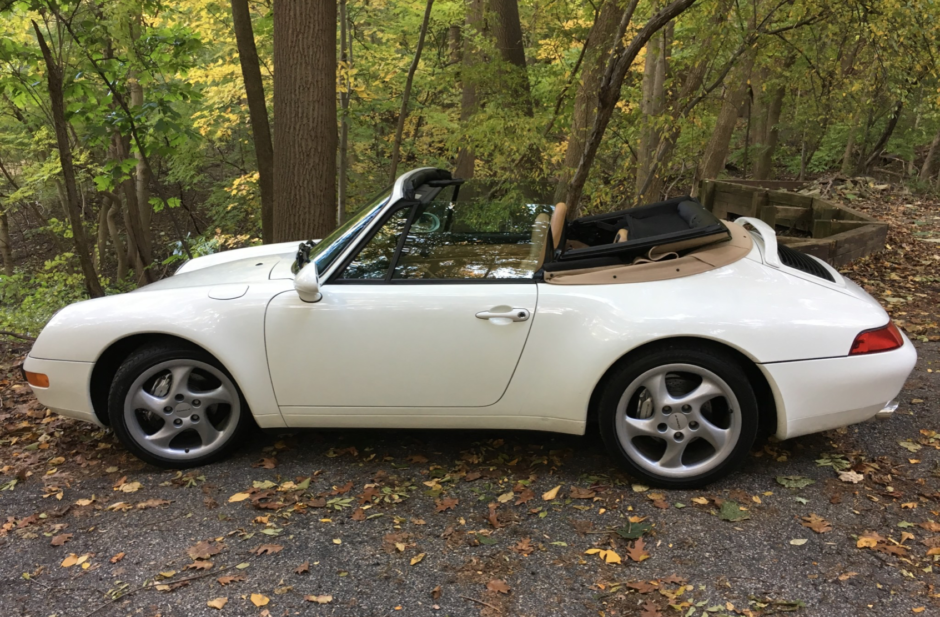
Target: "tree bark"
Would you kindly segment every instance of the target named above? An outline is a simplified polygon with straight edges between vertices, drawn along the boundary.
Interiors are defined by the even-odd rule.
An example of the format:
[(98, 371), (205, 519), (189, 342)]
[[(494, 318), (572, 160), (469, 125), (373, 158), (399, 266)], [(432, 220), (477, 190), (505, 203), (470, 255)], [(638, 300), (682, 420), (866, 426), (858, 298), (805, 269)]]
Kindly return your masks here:
[(420, 61), (428, 26), (431, 11), (434, 0), (427, 0), (426, 6), (413, 59), (408, 72), (402, 98), (401, 107), (398, 119), (391, 157), (390, 182), (394, 182), (397, 177), (397, 169), (400, 158), (401, 145), (404, 127), (408, 114), (408, 109), (414, 77)]
[(75, 180), (73, 161), (69, 141), (64, 108), (62, 70), (53, 57), (50, 49), (37, 24), (33, 21), (33, 25), (46, 66), (51, 109), (59, 154), (68, 202), (68, 213), (76, 251), (88, 293), (93, 298), (102, 297), (104, 292), (93, 266), (82, 220), (80, 198)]
[[(150, 204), (149, 177), (143, 154), (139, 150), (134, 152), (134, 156), (137, 160), (134, 183), (135, 201), (140, 213), (140, 227), (141, 233), (138, 239), (142, 254), (147, 255), (149, 260), (152, 255), (151, 224), (153, 210)], [(127, 81), (130, 94), (130, 102), (133, 107), (140, 109), (144, 104), (143, 89), (135, 76)]]
[(267, 108), (259, 60), (253, 30), (248, 0), (231, 0), (234, 30), (245, 89), (259, 174), (259, 185), (261, 197), (261, 210), (262, 238), (264, 243), (273, 242), (274, 212), (274, 156)]
[(342, 224), (346, 218), (346, 202), (348, 167), (348, 140), (350, 92), (351, 85), (349, 77), (350, 63), (350, 50), (351, 38), (348, 34), (347, 0), (339, 0), (339, 12), (341, 39), (340, 44), (340, 61), (343, 66), (341, 70), (342, 79), (340, 97), (340, 134), (339, 143), (337, 224)]
[[(715, 128), (703, 154), (696, 178), (698, 180), (716, 178), (724, 168), (730, 145), (741, 107), (745, 101), (748, 90), (747, 82), (754, 62), (754, 53), (750, 52), (736, 70), (735, 75), (726, 91), (724, 100), (717, 119)], [(698, 182), (693, 182), (694, 189)]]
[(926, 183), (930, 178), (937, 149), (940, 144), (940, 131), (938, 131), (932, 141), (925, 159), (919, 174), (919, 180)]
[(854, 158), (854, 154), (856, 139), (856, 135), (858, 128), (858, 115), (853, 115), (850, 119), (850, 126), (841, 166), (841, 173), (846, 176), (852, 176), (855, 170), (856, 166)]
[(566, 198), (569, 218), (576, 218), (579, 212), (582, 193), (591, 167), (596, 157), (599, 146), (620, 96), (621, 88), (626, 75), (640, 50), (652, 37), (658, 31), (693, 4), (697, 0), (675, 0), (648, 20), (634, 37), (628, 47), (622, 48), (622, 40), (633, 16), (638, 0), (631, 0), (620, 21), (609, 60), (597, 94), (597, 109), (590, 135), (579, 163), (568, 189)]
[(903, 100), (898, 100), (895, 105), (890, 118), (878, 141), (876, 143), (871, 153), (859, 169), (859, 175), (867, 174), (869, 170), (876, 160), (882, 153), (897, 125), (903, 108)]
[[(479, 54), (475, 47), (476, 43), (474, 36), (462, 36), (461, 99), (461, 108), (460, 121), (461, 127), (465, 127), (476, 110), (478, 102), (478, 93), (473, 72), (479, 60)], [(470, 147), (464, 146), (459, 149), (455, 165), (454, 175), (459, 178), (469, 179), (473, 177), (475, 165), (475, 155)], [(478, 34), (482, 30), (483, 14), (483, 0), (467, 0), (466, 29), (474, 34)]]
[(14, 263), (13, 259), (10, 235), (8, 215), (5, 209), (0, 211), (0, 254), (2, 258), (4, 273), (8, 276), (14, 275)]
[(606, 0), (600, 8), (586, 40), (582, 72), (576, 92), (566, 149), (564, 165), (556, 188), (554, 202), (563, 201), (567, 193), (569, 180), (580, 162), (596, 108), (597, 99), (596, 95), (603, 77), (609, 51), (613, 44), (613, 39), (617, 32), (618, 18), (620, 11), (617, 0)]
[(509, 84), (509, 92), (520, 102), (525, 113), (530, 117), (533, 113), (530, 88), (521, 25), (517, 0), (491, 0), (490, 5), (492, 10), (495, 15), (493, 32), (497, 48), (503, 61), (511, 66), (515, 70), (508, 76)]
[(337, 131), (336, 106), (336, 30), (337, 12), (336, 1), (275, 0), (274, 9), (274, 59), (275, 69), (274, 92), (275, 117), (274, 138), (274, 242), (325, 237), (335, 226)]
[[(647, 183), (647, 179), (653, 167), (653, 159), (661, 138), (660, 132), (655, 126), (657, 119), (664, 112), (666, 99), (665, 86), (669, 49), (671, 45), (671, 31), (674, 24), (670, 23), (647, 44), (645, 65), (642, 83), (640, 139), (637, 150), (637, 164), (635, 184), (636, 198), (642, 197), (643, 188)], [(654, 199), (659, 192), (649, 191)]]
[(759, 180), (771, 179), (773, 175), (773, 157), (779, 137), (778, 123), (779, 123), (786, 91), (782, 84), (772, 88), (765, 105), (761, 105), (761, 121), (760, 130), (757, 136), (760, 146), (757, 150), (754, 163), (753, 178)]

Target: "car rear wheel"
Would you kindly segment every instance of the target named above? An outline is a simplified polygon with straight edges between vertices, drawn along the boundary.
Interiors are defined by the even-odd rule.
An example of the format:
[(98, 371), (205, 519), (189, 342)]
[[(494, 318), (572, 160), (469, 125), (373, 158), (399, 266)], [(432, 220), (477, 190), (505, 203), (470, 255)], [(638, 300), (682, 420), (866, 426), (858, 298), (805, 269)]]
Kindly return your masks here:
[(109, 396), (109, 416), (116, 435), (127, 448), (144, 461), (166, 468), (184, 468), (202, 465), (225, 457), (235, 448), (253, 422), (245, 400), (231, 376), (212, 356), (200, 349), (181, 345), (152, 345), (136, 351), (122, 363), (113, 380)]
[(718, 350), (689, 347), (668, 346), (656, 350), (618, 369), (607, 382), (600, 401), (599, 415), (601, 435), (608, 449), (632, 475), (647, 483), (666, 488), (695, 488), (704, 486), (729, 474), (743, 463), (756, 438), (758, 426), (758, 410), (756, 398), (744, 372), (733, 357)]

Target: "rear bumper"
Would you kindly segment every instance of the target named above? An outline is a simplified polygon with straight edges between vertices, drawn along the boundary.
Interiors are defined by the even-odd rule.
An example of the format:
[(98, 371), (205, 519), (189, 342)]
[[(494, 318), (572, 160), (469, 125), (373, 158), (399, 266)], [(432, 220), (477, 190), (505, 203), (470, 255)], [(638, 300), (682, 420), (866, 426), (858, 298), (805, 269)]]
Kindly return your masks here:
[(891, 416), (890, 405), (900, 392), (917, 359), (916, 349), (904, 335), (904, 344), (901, 348), (888, 352), (814, 360), (775, 363), (759, 365), (773, 389), (777, 410), (777, 438), (784, 439), (840, 427), (864, 421), (876, 416)]
[(53, 411), (65, 416), (101, 425), (94, 412), (90, 394), (91, 375), (94, 364), (89, 362), (64, 361), (41, 359), (28, 356), (23, 367), (27, 371), (44, 374), (49, 377), (49, 388), (30, 386), (39, 402)]

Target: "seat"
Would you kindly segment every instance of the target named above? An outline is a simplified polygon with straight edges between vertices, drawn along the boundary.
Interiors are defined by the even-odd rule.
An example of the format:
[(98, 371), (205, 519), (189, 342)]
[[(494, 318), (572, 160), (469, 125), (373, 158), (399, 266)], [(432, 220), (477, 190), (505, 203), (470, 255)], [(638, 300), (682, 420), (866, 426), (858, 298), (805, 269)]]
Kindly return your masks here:
[(564, 229), (566, 224), (567, 208), (565, 202), (559, 202), (555, 207), (551, 217), (550, 229), (553, 240), (553, 248), (558, 249), (563, 239)]
[(628, 230), (624, 228), (620, 228), (616, 233), (614, 240), (615, 244), (619, 243), (626, 242), (628, 238)]

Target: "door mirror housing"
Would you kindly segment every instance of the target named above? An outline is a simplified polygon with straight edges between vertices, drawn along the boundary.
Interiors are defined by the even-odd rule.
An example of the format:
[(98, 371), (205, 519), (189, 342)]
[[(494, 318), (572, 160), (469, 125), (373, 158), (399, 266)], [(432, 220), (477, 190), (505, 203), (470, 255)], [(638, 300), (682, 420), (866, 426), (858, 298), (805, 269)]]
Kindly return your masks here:
[(319, 290), (319, 278), (317, 268), (315, 262), (310, 262), (305, 266), (295, 275), (294, 284), (295, 290), (302, 301), (309, 303), (313, 303), (318, 301), (323, 297)]

